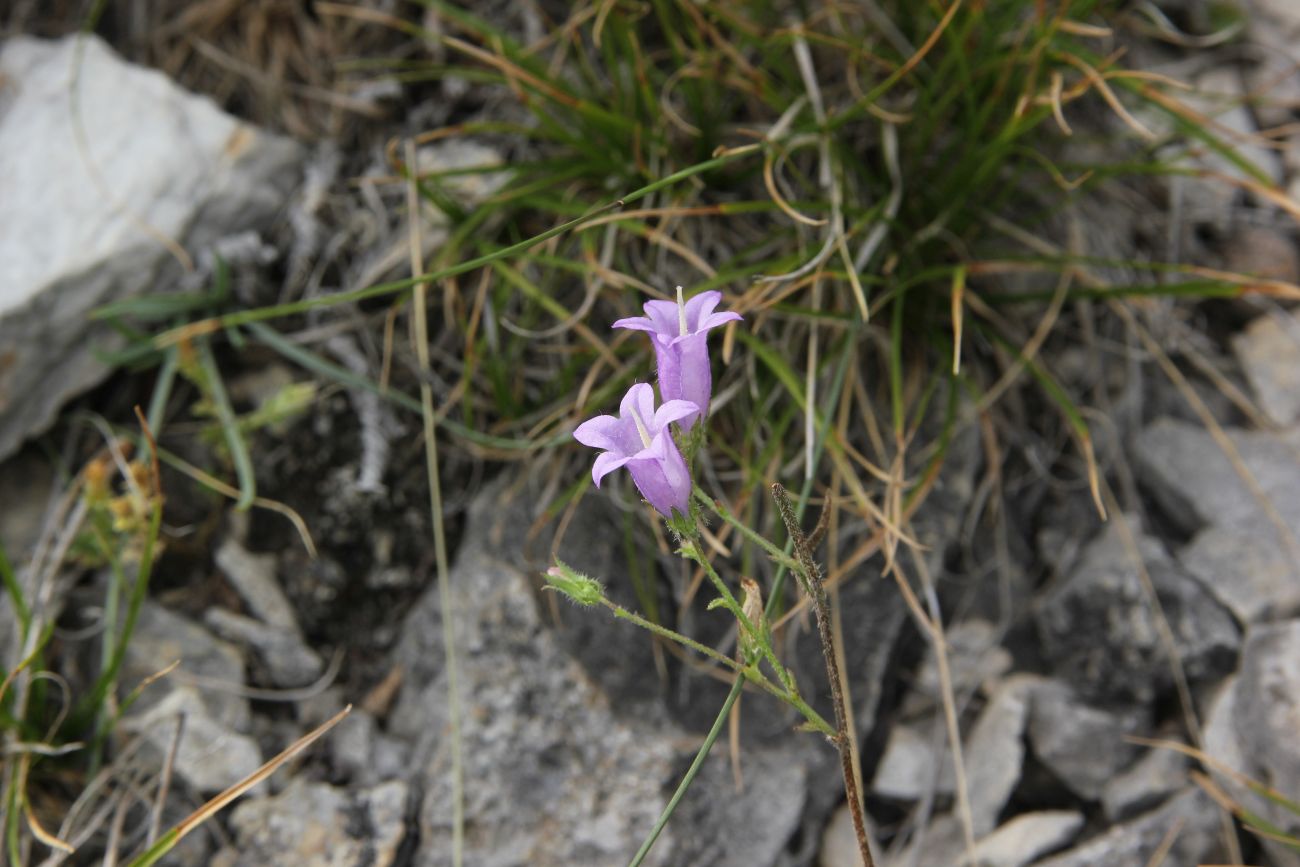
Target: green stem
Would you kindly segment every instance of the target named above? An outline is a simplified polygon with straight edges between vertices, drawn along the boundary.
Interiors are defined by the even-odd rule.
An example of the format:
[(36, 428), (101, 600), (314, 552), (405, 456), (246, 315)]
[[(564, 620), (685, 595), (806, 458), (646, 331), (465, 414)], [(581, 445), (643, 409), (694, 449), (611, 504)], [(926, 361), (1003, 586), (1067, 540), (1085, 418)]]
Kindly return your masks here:
[(795, 561), (790, 557), (786, 551), (778, 547), (739, 520), (728, 508), (719, 501), (710, 497), (697, 485), (693, 490), (693, 494), (696, 500), (709, 508), (717, 515), (736, 529), (749, 540), (763, 548), (774, 560), (788, 568), (794, 565)]
[(702, 654), (741, 673), (746, 669), (733, 659), (716, 650), (679, 633), (646, 619), (611, 601), (607, 598), (602, 597), (601, 602), (614, 613), (616, 617), (627, 620), (659, 636), (678, 643)]
[[(729, 667), (749, 681), (775, 697), (795, 707), (813, 727), (829, 737), (835, 737), (835, 729), (802, 699), (796, 691), (783, 689), (770, 681), (756, 666), (742, 666), (735, 660), (686, 636), (642, 617), (603, 597), (600, 601), (619, 618), (627, 620), (663, 638), (674, 641)], [(785, 674), (784, 669), (779, 669), (777, 674)]]
[[(726, 720), (743, 686), (743, 682), (738, 677), (720, 710), (708, 735), (696, 755), (690, 768), (662, 813), (650, 834), (628, 867), (639, 867), (673, 813), (685, 792), (690, 786), (717, 739)], [(854, 350), (853, 341), (844, 343), (832, 386), (827, 392), (833, 401), (839, 398), (844, 377)], [(770, 617), (776, 610), (787, 568), (784, 563), (779, 563), (765, 610), (765, 616)], [(814, 474), (810, 473), (805, 478), (796, 507), (796, 514), (801, 517), (804, 511), (811, 492)], [(819, 439), (815, 445), (813, 457), (814, 468), (824, 453), (825, 439)], [(787, 542), (786, 557), (793, 549), (793, 541)]]
[(801, 700), (793, 680), (787, 669), (778, 660), (767, 635), (744, 614), (742, 607), (738, 604), (721, 578), (699, 548), (698, 544), (692, 542), (690, 548), (684, 548), (688, 557), (701, 565), (710, 580), (723, 596), (724, 604), (736, 617), (741, 629), (753, 638), (756, 646), (777, 675), (782, 685), (791, 698)]
[(698, 774), (704, 762), (720, 734), (732, 708), (739, 696), (743, 687), (744, 680), (737, 677), (714, 723), (692, 763), (649, 835), (627, 867), (640, 867), (684, 795)]

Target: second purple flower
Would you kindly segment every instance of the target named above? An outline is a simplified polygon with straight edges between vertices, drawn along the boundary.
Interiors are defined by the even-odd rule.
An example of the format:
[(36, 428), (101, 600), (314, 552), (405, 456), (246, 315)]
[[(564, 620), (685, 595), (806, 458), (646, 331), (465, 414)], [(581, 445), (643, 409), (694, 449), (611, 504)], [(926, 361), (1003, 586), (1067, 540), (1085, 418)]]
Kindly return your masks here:
[(714, 312), (723, 295), (719, 291), (705, 291), (683, 302), (681, 287), (677, 287), (677, 302), (650, 300), (643, 305), (646, 317), (631, 317), (616, 321), (612, 327), (640, 330), (650, 333), (656, 354), (659, 390), (664, 401), (685, 400), (697, 405), (698, 410), (681, 419), (679, 423), (684, 431), (688, 431), (699, 418), (707, 414), (711, 397), (712, 384), (710, 362), (706, 344), (707, 332), (727, 322), (741, 320), (742, 316), (733, 312)]
[(593, 465), (593, 479), (598, 488), (603, 476), (623, 466), (628, 469), (638, 490), (661, 515), (671, 519), (675, 510), (688, 515), (692, 483), (688, 468), (670, 433), (669, 425), (691, 414), (698, 414), (698, 407), (686, 400), (668, 400), (656, 410), (653, 389), (649, 384), (639, 383), (631, 386), (621, 402), (619, 416), (597, 416), (578, 426), (572, 435), (579, 443), (602, 450)]

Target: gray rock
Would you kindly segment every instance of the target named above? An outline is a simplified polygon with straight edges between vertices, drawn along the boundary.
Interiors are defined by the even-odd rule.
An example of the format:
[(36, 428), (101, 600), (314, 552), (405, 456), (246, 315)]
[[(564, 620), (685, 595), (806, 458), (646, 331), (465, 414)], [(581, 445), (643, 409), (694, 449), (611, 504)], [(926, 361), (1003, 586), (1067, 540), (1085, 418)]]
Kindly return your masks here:
[(1300, 613), (1300, 565), (1280, 539), (1276, 528), (1267, 522), (1252, 526), (1230, 527), (1211, 526), (1201, 531), (1178, 554), (1179, 562), (1243, 623), (1283, 618)]
[(1300, 317), (1293, 311), (1278, 311), (1257, 318), (1248, 324), (1245, 329), (1232, 337), (1231, 345), (1241, 364), (1262, 411), (1275, 423), (1286, 427), (1300, 419)]
[(883, 754), (871, 784), (872, 792), (877, 796), (902, 800), (921, 800), (931, 788), (944, 794), (953, 792), (951, 772), (940, 773), (940, 762), (949, 763), (942, 724), (935, 726), (936, 719), (927, 724), (897, 724), (891, 727)]
[[(850, 811), (847, 803), (837, 808), (822, 833), (817, 862), (818, 867), (861, 867), (862, 861)], [(871, 850), (874, 856), (882, 852), (882, 848), (875, 840), (872, 827), (868, 826), (868, 835), (871, 842)]]
[(1131, 766), (1104, 784), (1101, 797), (1104, 813), (1110, 822), (1120, 822), (1156, 806), (1189, 783), (1190, 758), (1174, 749), (1152, 748)]
[(924, 867), (953, 867), (962, 863), (965, 857), (965, 842), (961, 822), (953, 815), (945, 813), (934, 817), (927, 826), (894, 856), (882, 859), (882, 867), (911, 867), (918, 864)]
[(250, 647), (264, 663), (274, 685), (278, 687), (300, 687), (315, 681), (323, 671), (324, 666), (320, 657), (306, 646), (298, 634), (219, 608), (211, 608), (204, 614), (204, 623), (221, 637)]
[[(789, 749), (743, 750), (741, 760), (744, 773), (744, 789), (736, 791), (729, 758), (723, 750), (714, 751), (706, 764), (706, 771), (684, 798), (682, 819), (669, 824), (675, 843), (663, 852), (664, 864), (706, 864), (727, 867), (778, 864), (808, 807), (809, 769), (808, 742), (796, 743)], [(838, 773), (816, 783), (842, 791)], [(672, 787), (678, 783), (675, 775), (668, 781)], [(641, 836), (649, 829), (642, 827)]]
[[(1297, 727), (1300, 723), (1300, 619), (1272, 625), (1260, 625), (1251, 630), (1244, 650), (1241, 668), (1235, 691), (1235, 725), (1248, 773), (1254, 779), (1293, 797), (1299, 794), (1295, 785), (1300, 778), (1300, 746), (1296, 739)], [(1290, 835), (1300, 833), (1300, 817), (1274, 805), (1267, 814)]]
[[(522, 534), (531, 521), (519, 503), (502, 507), (498, 488), (482, 492), (473, 503), (452, 575), (465, 780), (466, 863), (476, 865), (603, 865), (627, 861), (653, 825), (699, 742), (682, 731), (654, 704), (640, 703), (634, 716), (620, 716), (607, 697), (542, 622), (528, 576), (500, 558), (506, 533)], [(646, 863), (739, 865), (773, 863), (799, 825), (808, 783), (805, 762), (790, 750), (744, 749), (742, 757), (746, 786), (736, 794), (725, 749), (712, 756)], [(425, 797), (418, 811), (419, 843), (412, 862), (420, 866), (449, 864), (452, 828), (449, 729), (438, 592), (434, 588), (418, 602), (404, 626), (396, 658), (408, 675), (388, 723), (390, 734), (416, 745), (410, 771)], [(603, 611), (564, 609), (566, 620), (608, 617)], [(631, 647), (644, 639), (625, 625), (619, 640)], [(828, 749), (810, 737), (804, 749)]]
[(1128, 823), (1115, 826), (1100, 836), (1064, 853), (1037, 863), (1037, 867), (1112, 867), (1147, 864), (1171, 831), (1176, 834), (1171, 848), (1161, 863), (1169, 865), (1201, 865), (1215, 849), (1219, 824), (1218, 808), (1211, 799), (1197, 787), (1182, 792), (1163, 806)]
[[(1228, 680), (1212, 702), (1204, 726), (1204, 747), (1207, 754), (1214, 757), (1219, 766), (1210, 768), (1215, 781), (1235, 801), (1251, 812), (1281, 829), (1296, 832), (1296, 815), (1284, 810), (1242, 784), (1236, 774), (1255, 781), (1265, 781), (1268, 756), (1259, 756), (1255, 744), (1247, 746), (1240, 732), (1242, 711), (1238, 700), (1243, 678), (1239, 675)], [(1271, 863), (1279, 867), (1300, 867), (1300, 856), (1283, 845), (1262, 838), (1261, 843), (1271, 856)], [(1285, 793), (1294, 795), (1294, 790)]]
[[(1287, 229), (1271, 225), (1243, 225), (1236, 226), (1231, 236), (1223, 244), (1223, 265), (1225, 270), (1291, 283), (1300, 282), (1300, 249), (1293, 234)], [(1251, 315), (1260, 309), (1253, 302), (1244, 302), (1235, 306)], [(1296, 90), (1300, 95), (1300, 77), (1296, 77)], [(1295, 166), (1289, 169), (1294, 174)]]
[[(1030, 695), (1039, 683), (1039, 677), (1019, 674), (998, 685), (969, 731), (964, 734), (963, 759), (972, 811), (972, 827), (977, 838), (993, 830), (997, 817), (1020, 778), (1024, 756), (1023, 734), (1028, 713)], [(891, 730), (884, 754), (872, 784), (875, 795), (905, 800), (922, 800), (931, 790), (944, 795), (956, 792), (955, 773), (944, 726), (936, 720), (920, 725), (900, 724)]]
[[(1189, 533), (1209, 524), (1232, 527), (1272, 525), (1261, 504), (1208, 431), (1199, 425), (1163, 417), (1150, 425), (1136, 437), (1136, 465), (1143, 480), (1163, 506), (1169, 518)], [(1295, 459), (1300, 446), (1300, 430), (1281, 434), (1230, 429), (1226, 433), (1262, 491), (1283, 518), (1300, 514), (1300, 462)]]
[(215, 563), (253, 614), (269, 625), (295, 635), (300, 633), (293, 607), (281, 588), (277, 579), (277, 557), (272, 554), (252, 554), (232, 538), (227, 538), (215, 552)]
[[(973, 853), (975, 867), (1022, 867), (1072, 841), (1084, 823), (1082, 814), (1072, 811), (1043, 811), (1019, 815), (975, 842)], [(960, 822), (954, 814), (942, 814), (933, 819), (920, 837), (889, 857), (879, 860), (883, 867), (970, 867), (972, 860), (968, 858)], [(831, 863), (824, 863), (822, 867), (852, 867), (861, 861), (845, 860)]]
[[(1143, 706), (1173, 682), (1170, 667), (1149, 597), (1116, 522), (1118, 517), (1088, 545), (1068, 577), (1045, 595), (1037, 609), (1036, 618), (1044, 649), (1058, 676), (1071, 684), (1086, 699), (1102, 704), (1132, 702)], [(1154, 538), (1141, 534), (1136, 521), (1129, 519), (1145, 569), (1173, 635), (1174, 646), (1189, 679), (1195, 681), (1222, 676), (1232, 669), (1240, 636), (1232, 617), (1196, 580), (1187, 575)]]
[[(1261, 39), (1271, 34), (1292, 39), (1300, 39), (1300, 8), (1288, 0), (1249, 0), (1250, 13), (1249, 20), (1252, 38)], [(1294, 52), (1295, 42), (1289, 42), (1288, 47)]]
[(976, 721), (967, 738), (963, 755), (969, 790), (973, 831), (977, 838), (986, 835), (996, 827), (997, 818), (1020, 778), (1025, 753), (1023, 737), (1031, 696), (1039, 684), (1039, 679), (1028, 674), (1010, 678), (998, 687)]
[[(1171, 118), (1149, 104), (1135, 112), (1141, 121), (1159, 135), (1171, 133), (1175, 142), (1160, 151), (1161, 158), (1190, 170), (1189, 174), (1172, 176), (1167, 179), (1178, 210), (1189, 225), (1209, 225), (1222, 232), (1229, 230), (1239, 209), (1239, 197), (1265, 204), (1264, 198), (1250, 191), (1244, 191), (1231, 181), (1258, 181), (1226, 156), (1211, 148), (1188, 149)], [(1184, 80), (1192, 73), (1194, 90), (1180, 93), (1177, 98), (1193, 110), (1210, 119), (1210, 123), (1229, 131), (1224, 136), (1227, 146), (1277, 184), (1282, 180), (1283, 165), (1277, 153), (1257, 143), (1258, 127), (1250, 110), (1242, 77), (1235, 65), (1213, 64), (1198, 72), (1183, 66), (1163, 66), (1156, 70)], [(1198, 172), (1209, 172), (1223, 177), (1201, 176)]]
[(1041, 684), (1033, 693), (1028, 729), (1030, 742), (1038, 759), (1074, 793), (1088, 800), (1097, 799), (1110, 779), (1131, 761), (1138, 749), (1123, 739), (1140, 727), (1141, 713), (1122, 716), (1086, 704), (1067, 686), (1058, 682)]
[(236, 731), (210, 714), (202, 693), (192, 686), (178, 685), (166, 691), (161, 700), (147, 708), (130, 714), (120, 722), (120, 732), (142, 738), (146, 743), (142, 753), (159, 768), (168, 754), (175, 734), (178, 719), (184, 718), (174, 764), (174, 774), (198, 792), (213, 793), (227, 789), (258, 769), (262, 762), (261, 750), (253, 739)]
[(979, 867), (1024, 867), (1046, 854), (1068, 845), (1076, 837), (1084, 822), (1083, 814), (1075, 811), (1055, 810), (1027, 813), (1016, 816), (976, 843), (975, 850), (975, 864)]
[(409, 790), (404, 782), (391, 781), (369, 789), (349, 790), (299, 779), (277, 796), (248, 798), (234, 808), (229, 821), (235, 837), (235, 845), (220, 852), (212, 862), (215, 867), (262, 867), (269, 864), (292, 864), (296, 867), (351, 867), (364, 864), (368, 867), (388, 867), (395, 862), (398, 848), (406, 832), (404, 819)]
[[(92, 326), (86, 316), (98, 306), (146, 291), (162, 291), (178, 283), (183, 268), (162, 242), (164, 238), (197, 253), (223, 236), (262, 225), (281, 207), (289, 187), (295, 183), (300, 150), (293, 142), (263, 133), (218, 110), (209, 100), (182, 92), (161, 73), (126, 64), (95, 35), (50, 42), (19, 36), (7, 39), (0, 50), (0, 180), (7, 219), (0, 250), (0, 458), (11, 453), (22, 440), (48, 427), (62, 401), (102, 380), (109, 370), (91, 352), (122, 345), (111, 330)], [(71, 79), (79, 56), (80, 73), (75, 90)], [(69, 107), (74, 93), (77, 121)]]
[(256, 770), (263, 760), (257, 744), (245, 734), (251, 719), (247, 700), (231, 691), (211, 687), (207, 682), (239, 685), (243, 684), (243, 660), (236, 649), (208, 634), (203, 628), (146, 600), (127, 650), (119, 688), (124, 694), (177, 659), (181, 666), (146, 689), (121, 722), (122, 733), (142, 737), (146, 742), (145, 753), (156, 765), (162, 762), (172, 743), (178, 717), (185, 717), (175, 764), (175, 774), (199, 791), (212, 792), (224, 789)]
[[(203, 627), (147, 599), (142, 605), (133, 635), (128, 643), (119, 684), (124, 693), (131, 691), (141, 682), (178, 659), (180, 664), (175, 674), (157, 681), (144, 691), (133, 707), (137, 710), (144, 709), (161, 700), (168, 688), (176, 684), (193, 683), (191, 678), (238, 687), (243, 685), (245, 660), (237, 648), (214, 637)], [(204, 706), (215, 721), (231, 728), (246, 730), (251, 722), (248, 700), (228, 689), (201, 687)]]
[[(947, 629), (945, 637), (952, 688), (956, 694), (964, 694), (997, 680), (1011, 668), (1011, 654), (999, 644), (1000, 637), (995, 626), (985, 620), (973, 619), (960, 622)], [(941, 694), (938, 667), (933, 645), (929, 644), (916, 678), (915, 692), (935, 702), (940, 700)]]

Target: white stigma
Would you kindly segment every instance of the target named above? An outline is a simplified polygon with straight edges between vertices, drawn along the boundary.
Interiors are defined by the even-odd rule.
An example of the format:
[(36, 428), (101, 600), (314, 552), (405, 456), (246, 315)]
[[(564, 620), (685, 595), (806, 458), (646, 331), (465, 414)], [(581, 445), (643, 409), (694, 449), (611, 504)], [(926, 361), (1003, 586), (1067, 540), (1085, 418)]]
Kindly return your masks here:
[(641, 439), (645, 448), (651, 447), (651, 439), (648, 431), (635, 409), (631, 409), (631, 414)]
[(683, 286), (677, 285), (676, 290), (679, 324), (680, 336), (686, 336), (688, 332), (688, 328), (683, 297)]

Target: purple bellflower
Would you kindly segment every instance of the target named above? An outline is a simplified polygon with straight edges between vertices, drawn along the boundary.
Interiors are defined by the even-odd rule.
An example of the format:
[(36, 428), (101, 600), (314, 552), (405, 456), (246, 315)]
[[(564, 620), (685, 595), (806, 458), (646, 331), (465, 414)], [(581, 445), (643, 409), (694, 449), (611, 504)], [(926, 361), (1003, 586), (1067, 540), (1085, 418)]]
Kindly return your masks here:
[(656, 410), (653, 389), (649, 384), (639, 383), (632, 385), (621, 402), (619, 416), (598, 416), (579, 425), (572, 434), (578, 442), (604, 451), (595, 459), (592, 475), (597, 488), (605, 475), (621, 467), (627, 467), (638, 490), (660, 514), (671, 520), (674, 509), (688, 515), (692, 481), (684, 460), (668, 429), (670, 424), (693, 414), (698, 415), (698, 405), (684, 400), (668, 400)]
[(681, 287), (677, 286), (677, 302), (651, 300), (643, 305), (646, 316), (626, 318), (614, 322), (612, 327), (642, 330), (650, 334), (656, 352), (660, 395), (665, 401), (684, 400), (697, 405), (697, 411), (681, 419), (680, 424), (684, 432), (690, 430), (699, 418), (707, 414), (711, 396), (712, 385), (710, 363), (706, 345), (708, 331), (725, 323), (743, 319), (739, 314), (732, 312), (713, 312), (722, 297), (721, 292), (709, 291), (701, 293), (684, 302)]

